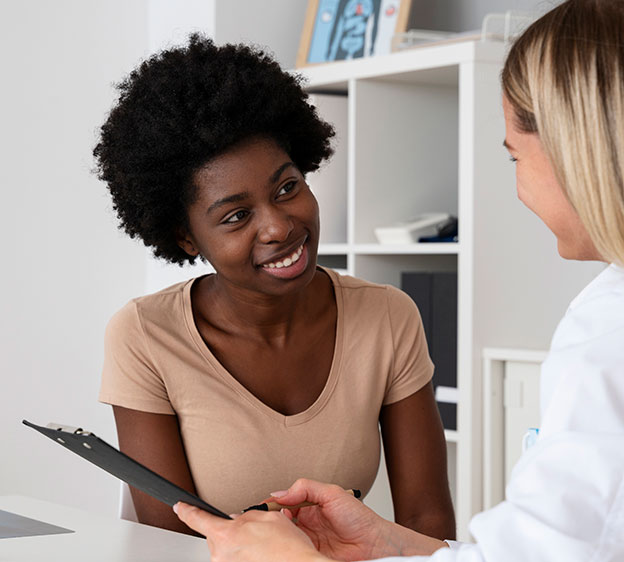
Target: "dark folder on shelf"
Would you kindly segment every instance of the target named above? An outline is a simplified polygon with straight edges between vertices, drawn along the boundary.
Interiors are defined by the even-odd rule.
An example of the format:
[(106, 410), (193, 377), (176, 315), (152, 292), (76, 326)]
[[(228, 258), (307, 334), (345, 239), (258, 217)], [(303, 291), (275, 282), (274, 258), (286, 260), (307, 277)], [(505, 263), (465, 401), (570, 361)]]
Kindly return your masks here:
[[(439, 386), (457, 388), (457, 274), (453, 272), (403, 272), (401, 280), (401, 287), (416, 303), (420, 311), (428, 343), (430, 356), (435, 365), (435, 371), (433, 381), (435, 389)], [(448, 429), (457, 429), (457, 404), (439, 401), (438, 406), (444, 427)]]
[(85, 431), (80, 428), (72, 428), (55, 424), (49, 424), (45, 427), (36, 425), (26, 420), (22, 420), (24, 424), (32, 428), (66, 448), (134, 487), (170, 506), (174, 505), (179, 501), (198, 507), (214, 515), (230, 520), (229, 516), (196, 496), (179, 487), (113, 447), (92, 433)]

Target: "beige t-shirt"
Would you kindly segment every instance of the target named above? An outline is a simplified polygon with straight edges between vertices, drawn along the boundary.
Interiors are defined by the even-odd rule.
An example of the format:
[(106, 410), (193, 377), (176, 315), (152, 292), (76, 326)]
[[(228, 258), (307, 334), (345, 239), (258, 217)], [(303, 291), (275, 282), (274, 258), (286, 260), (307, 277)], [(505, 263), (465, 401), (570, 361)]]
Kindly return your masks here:
[(378, 285), (325, 270), (333, 282), (337, 308), (337, 328), (333, 361), (326, 384), (317, 400), (307, 410), (287, 417), (264, 404), (235, 380), (217, 360), (202, 339), (194, 323), (190, 295), (193, 280), (178, 284), (154, 294), (134, 299), (113, 316), (107, 328), (100, 402), (147, 412), (177, 415), (192, 476), (199, 496), (227, 514), (237, 512), (266, 498), (271, 492), (288, 488), (298, 477), (306, 477), (368, 492), (376, 477), (380, 455), (378, 420), (381, 407), (406, 398), (424, 386), (432, 378), (433, 370), (419, 313), (411, 298), (396, 288)]

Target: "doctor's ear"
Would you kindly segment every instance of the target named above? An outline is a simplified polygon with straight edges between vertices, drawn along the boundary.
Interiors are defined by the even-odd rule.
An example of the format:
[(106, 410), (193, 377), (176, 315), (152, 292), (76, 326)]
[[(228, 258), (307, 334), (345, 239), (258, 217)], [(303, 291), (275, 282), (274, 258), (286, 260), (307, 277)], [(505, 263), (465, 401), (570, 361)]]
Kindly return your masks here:
[(189, 233), (184, 230), (180, 229), (177, 234), (177, 242), (180, 248), (186, 253), (190, 256), (195, 257), (199, 256), (199, 251), (196, 246), (192, 238)]

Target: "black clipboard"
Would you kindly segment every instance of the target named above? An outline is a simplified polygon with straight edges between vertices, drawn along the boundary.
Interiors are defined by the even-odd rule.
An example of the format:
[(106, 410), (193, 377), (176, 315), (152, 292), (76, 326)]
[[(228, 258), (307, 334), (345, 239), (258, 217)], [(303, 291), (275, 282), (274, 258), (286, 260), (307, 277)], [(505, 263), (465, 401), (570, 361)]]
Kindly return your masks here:
[(194, 495), (179, 487), (113, 447), (92, 433), (76, 428), (53, 424), (49, 424), (45, 428), (23, 419), (23, 424), (34, 429), (78, 455), (134, 487), (170, 506), (174, 505), (179, 501), (198, 507), (214, 515), (227, 519), (231, 517)]

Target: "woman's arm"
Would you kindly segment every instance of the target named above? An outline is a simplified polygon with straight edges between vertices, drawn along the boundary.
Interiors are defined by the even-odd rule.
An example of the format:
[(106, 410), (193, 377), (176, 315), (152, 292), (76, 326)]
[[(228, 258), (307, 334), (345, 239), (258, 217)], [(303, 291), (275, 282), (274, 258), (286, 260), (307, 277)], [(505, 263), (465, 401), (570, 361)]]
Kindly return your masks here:
[(448, 482), (445, 438), (443, 428), (434, 398), (433, 387), (430, 382), (411, 396), (382, 408), (380, 418), (386, 462), (392, 494), (396, 522), (426, 535), (442, 539), (455, 539), (455, 520)]
[[(177, 417), (173, 415), (148, 413), (113, 405), (120, 450), (137, 461), (184, 489), (194, 494), (196, 493), (181, 438)], [(158, 527), (188, 534), (196, 534), (176, 517), (169, 506), (136, 489), (131, 488), (132, 496), (139, 522)]]

